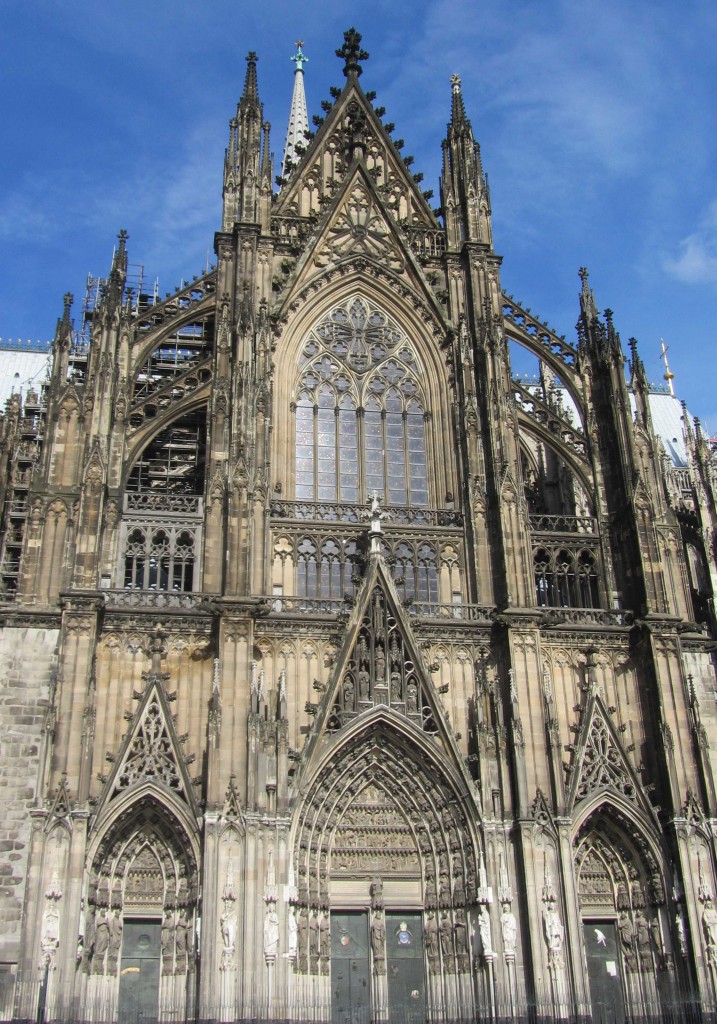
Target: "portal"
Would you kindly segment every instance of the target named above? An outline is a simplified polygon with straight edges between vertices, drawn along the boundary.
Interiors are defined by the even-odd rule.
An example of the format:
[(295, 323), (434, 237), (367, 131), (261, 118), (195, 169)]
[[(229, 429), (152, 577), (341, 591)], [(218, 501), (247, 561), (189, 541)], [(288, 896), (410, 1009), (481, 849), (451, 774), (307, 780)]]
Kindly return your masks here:
[(161, 942), (161, 922), (149, 921), (124, 921), (119, 991), (118, 1024), (156, 1024), (158, 1016)]

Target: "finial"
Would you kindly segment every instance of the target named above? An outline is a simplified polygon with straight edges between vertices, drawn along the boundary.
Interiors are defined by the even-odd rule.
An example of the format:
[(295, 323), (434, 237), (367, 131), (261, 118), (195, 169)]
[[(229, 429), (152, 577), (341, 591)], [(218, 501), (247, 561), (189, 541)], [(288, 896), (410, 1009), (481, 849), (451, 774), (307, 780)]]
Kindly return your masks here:
[(297, 53), (290, 58), (295, 64), (295, 72), (303, 72), (304, 64), (308, 63), (309, 59), (303, 53), (302, 48), (304, 44), (301, 40), (296, 41)]
[(124, 251), (128, 237), (128, 233), (125, 229), (121, 229), (118, 234), (119, 245), (120, 251)]
[(63, 295), (63, 302), (64, 306), (62, 319), (64, 323), (70, 323), (70, 312), (74, 299), (73, 293), (68, 292)]
[(456, 73), (452, 74), (450, 79), (452, 87), (454, 93), (457, 93), (461, 91), (461, 80), (460, 76)]
[(660, 341), (661, 345), (661, 353), (665, 366), (665, 373), (662, 378), (667, 382), (670, 395), (675, 398), (673, 385), (674, 375), (670, 370), (667, 356), (668, 348), (665, 344), (664, 340), (661, 337)]
[(344, 33), (344, 43), (342, 47), (336, 50), (336, 55), (344, 59), (345, 63), (344, 70), (344, 75), (347, 77), (353, 73), (357, 78), (363, 72), (358, 62), (368, 59), (369, 53), (360, 47), (362, 37), (353, 26)]
[(589, 273), (586, 267), (580, 267), (578, 272), (583, 285), (587, 286), (587, 282), (589, 275)]

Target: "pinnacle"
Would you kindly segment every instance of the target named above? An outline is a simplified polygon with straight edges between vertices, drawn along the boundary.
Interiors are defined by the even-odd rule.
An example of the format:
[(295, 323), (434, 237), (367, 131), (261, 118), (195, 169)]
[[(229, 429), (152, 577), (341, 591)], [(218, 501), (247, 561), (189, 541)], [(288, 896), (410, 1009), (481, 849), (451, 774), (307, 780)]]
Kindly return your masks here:
[(466, 115), (461, 88), (461, 78), (455, 73), (451, 77), (452, 95), (451, 126), (455, 128), (468, 126), (469, 123)]
[(352, 75), (356, 77), (360, 76), (362, 72), (359, 62), (368, 59), (369, 53), (360, 47), (362, 36), (353, 26), (344, 33), (344, 43), (342, 47), (336, 50), (336, 56), (344, 59), (345, 63), (344, 70), (344, 74), (347, 78)]
[(257, 55), (255, 51), (250, 51), (247, 55), (246, 59), (247, 63), (247, 68), (242, 99), (258, 101), (258, 90), (256, 70)]

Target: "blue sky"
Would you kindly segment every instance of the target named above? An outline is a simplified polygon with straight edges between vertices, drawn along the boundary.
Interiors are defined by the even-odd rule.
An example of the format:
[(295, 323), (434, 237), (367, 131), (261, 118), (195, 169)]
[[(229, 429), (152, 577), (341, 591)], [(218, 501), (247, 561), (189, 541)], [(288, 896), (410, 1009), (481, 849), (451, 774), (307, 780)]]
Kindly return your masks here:
[(440, 148), (450, 107), (450, 74), (457, 72), (490, 181), (496, 249), (503, 255), (502, 286), (570, 339), (578, 313), (579, 266), (587, 265), (599, 308), (612, 307), (624, 344), (635, 335), (650, 377), (661, 380), (660, 337), (666, 339), (677, 392), (717, 435), (713, 309), (717, 291), (717, 69), (711, 45), (717, 34), (717, 5), (711, 0), (594, 0), (363, 0), (335, 0), (330, 6), (285, 0), (171, 0), (2, 0), (0, 85), (4, 99), (0, 192), (0, 337), (51, 338), (64, 291), (73, 291), (79, 308), (87, 273), (106, 274), (117, 230), (129, 230), (129, 257), (166, 291), (203, 270), (220, 215), (222, 163), (228, 125), (242, 88), (247, 50), (259, 52), (259, 86), (279, 171), (291, 93), (294, 41), (303, 38), (307, 55), (306, 88), (310, 115), (317, 112), (331, 85), (343, 85), (341, 63), (333, 54), (350, 24), (361, 30), (370, 57), (361, 80), (387, 112), (437, 203)]

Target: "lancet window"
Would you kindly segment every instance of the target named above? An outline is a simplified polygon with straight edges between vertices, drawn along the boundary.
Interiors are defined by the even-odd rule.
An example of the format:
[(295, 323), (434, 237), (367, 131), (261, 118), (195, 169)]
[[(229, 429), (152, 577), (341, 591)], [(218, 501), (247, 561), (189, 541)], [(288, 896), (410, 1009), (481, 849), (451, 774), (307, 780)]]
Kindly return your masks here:
[(194, 590), (199, 584), (199, 559), (201, 546), (206, 435), (206, 411), (201, 410), (181, 417), (156, 435), (147, 445), (134, 466), (127, 480), (120, 536), (120, 559), (118, 569), (118, 585), (126, 589), (186, 592)]
[(597, 561), (595, 554), (589, 549), (572, 550), (565, 547), (551, 550), (546, 547), (540, 547), (535, 551), (533, 560), (535, 585), (536, 605), (540, 607), (594, 608), (600, 606)]
[(428, 493), (426, 446), (426, 404), (421, 383), (423, 373), (419, 359), (410, 341), (388, 315), (362, 297), (356, 296), (330, 310), (311, 331), (302, 349), (300, 372), (296, 388), (296, 500), (353, 502), (362, 501), (374, 490), (383, 496), (389, 505), (427, 507)]

